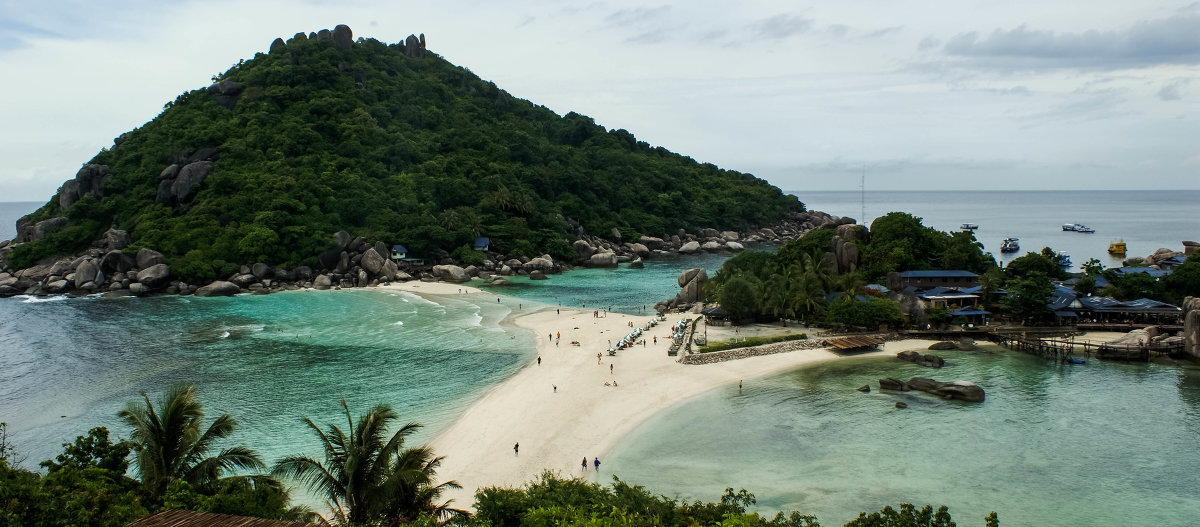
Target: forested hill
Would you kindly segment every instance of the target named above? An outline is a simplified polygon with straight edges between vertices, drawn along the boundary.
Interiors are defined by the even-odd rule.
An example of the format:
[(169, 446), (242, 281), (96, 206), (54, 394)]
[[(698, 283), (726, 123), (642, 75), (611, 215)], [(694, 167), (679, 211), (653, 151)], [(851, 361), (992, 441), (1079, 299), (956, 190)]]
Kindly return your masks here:
[[(222, 262), (299, 265), (329, 247), (336, 230), (407, 245), (410, 253), (457, 249), (479, 236), (490, 236), (493, 249), (515, 255), (574, 256), (571, 242), (582, 233), (611, 237), (615, 227), (625, 240), (708, 227), (734, 230), (767, 225), (805, 207), (796, 198), (751, 175), (723, 169), (641, 142), (625, 129), (608, 130), (581, 114), (562, 115), (509, 93), (425, 49), (423, 35), (391, 46), (373, 39), (352, 40), (348, 27), (273, 42), (269, 49), (213, 78), (213, 85), (181, 94), (150, 122), (119, 137), (112, 148), (100, 152), (41, 209), (18, 223), (18, 244), (8, 258), (10, 267), (21, 268), (48, 257), (79, 251), (112, 227), (128, 231), (132, 241), (126, 252), (148, 247), (164, 253), (173, 266), (197, 278), (219, 275)], [(56, 220), (35, 230), (37, 223), (62, 215), (70, 221)]]

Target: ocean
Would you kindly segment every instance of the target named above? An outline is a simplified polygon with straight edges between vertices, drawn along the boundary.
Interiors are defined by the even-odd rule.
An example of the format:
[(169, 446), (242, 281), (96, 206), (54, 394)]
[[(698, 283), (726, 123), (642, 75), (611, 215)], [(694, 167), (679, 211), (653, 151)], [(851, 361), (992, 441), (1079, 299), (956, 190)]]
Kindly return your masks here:
[[(859, 512), (905, 501), (948, 505), (960, 525), (980, 525), (985, 513), (996, 509), (1006, 525), (1073, 525), (1102, 517), (1120, 525), (1175, 525), (1189, 523), (1200, 506), (1190, 484), (1200, 465), (1194, 439), (1200, 432), (1200, 373), (1193, 367), (1106, 364), (1060, 367), (1013, 352), (951, 353), (947, 369), (934, 372), (888, 359), (852, 360), (748, 382), (742, 393), (724, 387), (680, 404), (645, 423), (605, 458), (606, 472), (670, 496), (714, 501), (727, 485), (756, 493), (761, 510), (792, 509), (818, 514), (827, 525), (848, 521)], [(534, 357), (533, 336), (502, 322), (508, 312), (542, 305), (586, 306), (634, 314), (675, 293), (677, 272), (694, 266), (716, 271), (724, 257), (708, 255), (647, 261), (646, 269), (578, 270), (538, 282), (517, 278), (511, 286), (491, 290), (515, 297), (496, 304), (494, 295), (453, 295), (427, 298), (383, 290), (316, 291), (206, 299), (192, 297), (0, 299), (0, 421), (9, 422), (11, 438), (29, 468), (61, 452), (61, 445), (97, 425), (127, 434), (115, 413), (144, 389), (154, 398), (173, 382), (196, 382), (208, 414), (231, 413), (241, 423), (231, 442), (257, 448), (269, 463), (285, 455), (317, 452), (301, 417), (323, 424), (338, 420), (338, 400), (345, 398), (357, 414), (376, 403), (392, 404), (405, 420), (427, 425), (414, 440), (427, 441), (490, 388), (507, 378)], [(1092, 256), (1113, 264), (1104, 252), (1110, 239), (1124, 238), (1134, 256), (1200, 237), (1199, 192), (866, 192), (867, 216), (903, 209), (944, 230), (965, 222), (980, 223), (979, 237), (990, 250), (1003, 236), (1019, 236), (1026, 251), (1044, 244), (1070, 253), (1077, 264)], [(988, 390), (988, 401), (978, 405), (946, 403), (916, 395), (861, 394), (853, 389), (885, 375), (974, 380)], [(813, 192), (800, 195), (811, 209), (859, 217), (858, 192)], [(0, 203), (0, 237), (11, 238), (15, 219), (42, 205)], [(1061, 232), (1064, 222), (1089, 224), (1096, 235)], [(894, 410), (894, 398), (909, 402), (908, 410)]]

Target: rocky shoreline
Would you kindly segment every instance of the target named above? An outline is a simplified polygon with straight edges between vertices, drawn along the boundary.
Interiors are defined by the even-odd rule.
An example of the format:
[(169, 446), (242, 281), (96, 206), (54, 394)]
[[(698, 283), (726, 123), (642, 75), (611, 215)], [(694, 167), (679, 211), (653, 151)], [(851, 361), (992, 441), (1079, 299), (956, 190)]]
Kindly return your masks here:
[(387, 243), (369, 240), (341, 231), (335, 234), (332, 247), (316, 256), (317, 265), (288, 268), (260, 263), (242, 264), (238, 272), (224, 278), (190, 284), (175, 277), (164, 255), (149, 248), (129, 252), (130, 236), (126, 231), (110, 229), (88, 249), (74, 256), (48, 260), (23, 270), (8, 269), (5, 257), (18, 244), (36, 240), (65, 227), (66, 218), (54, 218), (34, 224), (19, 219), (16, 239), (0, 242), (0, 297), (104, 294), (112, 296), (180, 295), (227, 296), (242, 293), (264, 294), (297, 289), (335, 289), (372, 286), (410, 280), (465, 282), (477, 277), (497, 286), (506, 284), (505, 276), (523, 275), (538, 279), (578, 267), (611, 268), (623, 263), (639, 269), (645, 259), (704, 253), (735, 253), (749, 246), (782, 244), (817, 228), (855, 223), (852, 218), (838, 218), (817, 210), (791, 214), (777, 225), (740, 232), (704, 229), (691, 233), (681, 230), (667, 236), (643, 236), (635, 241), (623, 241), (615, 229), (610, 239), (580, 233), (574, 244), (575, 258), (569, 261), (556, 260), (547, 254), (532, 258), (515, 257), (491, 251), (481, 252), (482, 264), (464, 265), (443, 251), (436, 251), (420, 263), (392, 259)]

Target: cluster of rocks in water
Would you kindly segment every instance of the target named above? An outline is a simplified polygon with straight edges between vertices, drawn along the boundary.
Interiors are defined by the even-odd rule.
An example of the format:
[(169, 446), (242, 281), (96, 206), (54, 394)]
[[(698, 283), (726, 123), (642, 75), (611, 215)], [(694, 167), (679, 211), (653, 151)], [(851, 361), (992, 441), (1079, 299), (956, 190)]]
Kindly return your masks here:
[[(579, 266), (614, 267), (627, 261), (631, 267), (640, 267), (643, 259), (708, 251), (732, 252), (744, 249), (746, 244), (776, 244), (795, 238), (812, 229), (841, 221), (818, 211), (793, 214), (776, 226), (751, 230), (743, 233), (702, 229), (695, 234), (682, 231), (663, 237), (644, 236), (638, 242), (622, 242), (614, 230), (615, 241), (582, 234), (574, 244), (577, 258), (571, 262), (558, 261), (548, 254), (532, 258), (508, 256), (490, 251), (481, 253), (482, 264), (459, 266), (446, 251), (434, 251), (425, 258), (429, 265), (394, 260), (386, 243), (353, 236), (343, 230), (334, 235), (334, 246), (316, 256), (317, 265), (286, 268), (259, 263), (241, 266), (238, 273), (200, 285), (175, 279), (163, 255), (146, 247), (132, 254), (125, 251), (131, 239), (126, 231), (110, 229), (84, 253), (20, 270), (5, 269), (3, 256), (17, 244), (38, 239), (70, 224), (66, 218), (55, 218), (34, 224), (18, 221), (18, 238), (0, 243), (0, 296), (109, 293), (113, 295), (194, 294), (203, 296), (230, 295), (242, 292), (263, 293), (304, 288), (321, 289), (363, 287), (415, 279), (462, 283), (477, 277), (497, 286), (507, 284), (506, 276), (523, 275), (535, 280)], [(172, 163), (161, 180), (169, 190), (168, 202), (186, 198), (188, 185), (180, 185), (182, 195), (174, 191), (176, 181), (195, 163), (210, 163), (216, 151), (199, 151), (178, 163)], [(691, 303), (699, 299), (707, 276), (702, 269), (689, 275), (683, 297)], [(106, 167), (88, 166), (76, 177), (91, 182), (106, 175)], [(102, 185), (82, 184), (72, 185), (70, 195), (78, 199), (78, 192), (102, 191)]]
[(931, 394), (947, 400), (960, 400), (968, 402), (983, 402), (985, 398), (985, 392), (981, 387), (969, 381), (962, 380), (951, 382), (942, 382), (927, 378), (919, 377), (913, 377), (907, 382), (888, 377), (878, 380), (879, 389), (903, 392), (915, 390)]
[(1122, 265), (1127, 267), (1138, 266), (1143, 266), (1161, 270), (1161, 264), (1165, 261), (1173, 257), (1180, 256), (1189, 256), (1200, 251), (1200, 243), (1193, 241), (1182, 241), (1184, 251), (1176, 251), (1166, 248), (1159, 248), (1153, 253), (1145, 257), (1130, 257), (1126, 258), (1122, 261)]

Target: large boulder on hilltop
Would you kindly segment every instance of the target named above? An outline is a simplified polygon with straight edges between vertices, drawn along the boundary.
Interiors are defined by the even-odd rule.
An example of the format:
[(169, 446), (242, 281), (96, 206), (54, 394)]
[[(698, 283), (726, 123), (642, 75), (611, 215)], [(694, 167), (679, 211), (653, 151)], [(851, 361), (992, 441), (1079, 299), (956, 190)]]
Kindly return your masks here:
[(137, 282), (154, 289), (167, 285), (170, 279), (170, 270), (167, 264), (163, 263), (158, 263), (137, 273)]
[(376, 248), (374, 247), (366, 250), (359, 264), (369, 273), (376, 276), (383, 274), (384, 267), (387, 260), (377, 252)]
[(137, 267), (144, 270), (156, 265), (165, 263), (165, 257), (159, 252), (146, 248), (142, 248), (137, 252), (136, 259)]
[(269, 53), (273, 53), (282, 52), (286, 50), (286, 42), (280, 37), (278, 37), (271, 42), (269, 49)]
[[(243, 91), (243, 87), (239, 84), (230, 80), (222, 80), (210, 86), (208, 90), (218, 104), (228, 109), (233, 109), (238, 99)], [(276, 40), (282, 43), (281, 39)]]
[(421, 59), (419, 58), (424, 58), (426, 49), (425, 50), (424, 34), (420, 37), (410, 34), (405, 40), (405, 53), (407, 57)]
[(213, 163), (209, 161), (197, 161), (183, 166), (171, 186), (171, 192), (174, 198), (181, 202), (186, 201), (190, 198), (197, 187), (211, 172)]
[(690, 241), (683, 244), (678, 250), (679, 253), (687, 254), (691, 254), (696, 252), (700, 250), (700, 244), (695, 241)]
[(196, 289), (195, 294), (197, 296), (203, 297), (226, 296), (232, 296), (238, 293), (241, 289), (236, 284), (226, 281), (216, 281), (212, 283)]
[(466, 282), (470, 280), (469, 276), (463, 268), (455, 265), (437, 265), (432, 268), (433, 275), (438, 279), (443, 281), (459, 283)]
[(332, 38), (336, 48), (342, 51), (346, 51), (350, 49), (353, 43), (353, 35), (351, 30), (347, 25), (339, 24), (332, 30)]
[(74, 179), (69, 180), (62, 185), (58, 192), (59, 205), (62, 210), (66, 210), (84, 196), (91, 195), (98, 198), (103, 197), (103, 189), (109, 178), (109, 169), (108, 165), (87, 164), (78, 171)]

